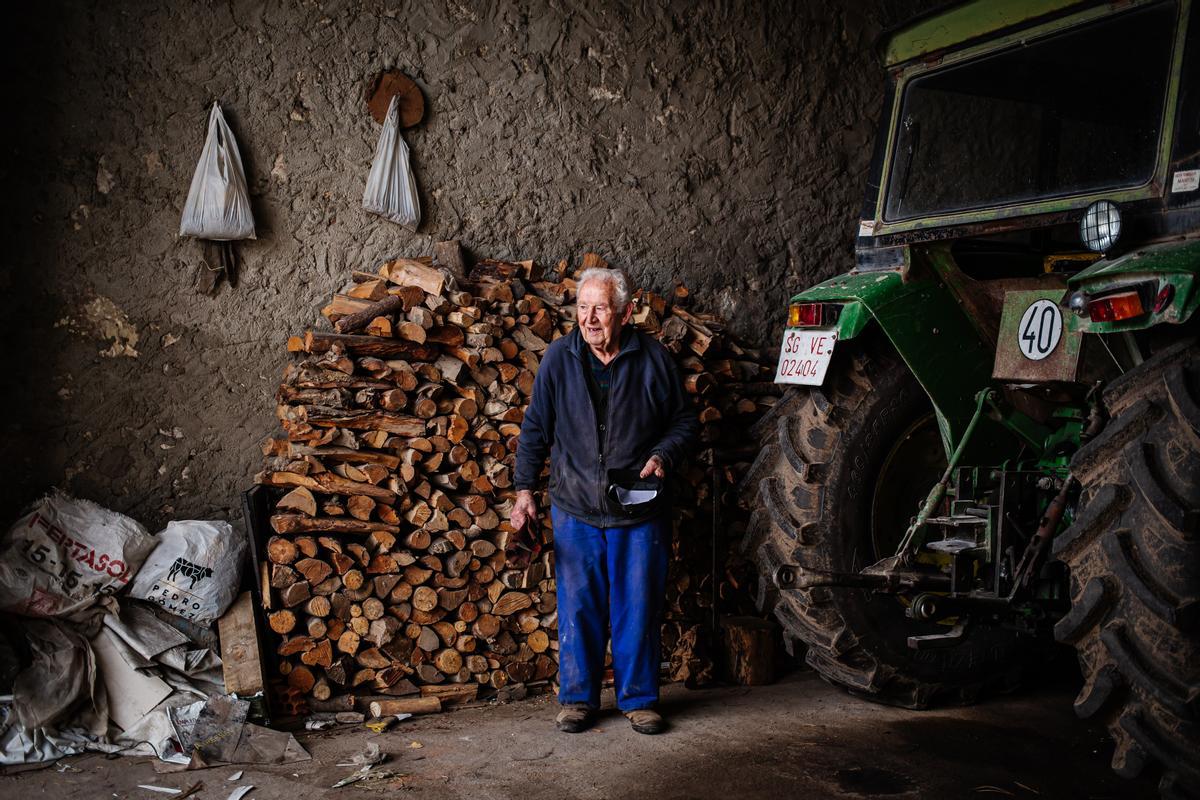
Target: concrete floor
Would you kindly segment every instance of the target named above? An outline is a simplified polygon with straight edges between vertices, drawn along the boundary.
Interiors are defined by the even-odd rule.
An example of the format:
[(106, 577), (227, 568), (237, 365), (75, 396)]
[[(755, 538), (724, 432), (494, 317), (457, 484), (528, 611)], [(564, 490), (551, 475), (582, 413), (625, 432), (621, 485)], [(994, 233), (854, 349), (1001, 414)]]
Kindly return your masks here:
[[(806, 671), (768, 687), (715, 689), (693, 692), (674, 685), (664, 691), (664, 709), (674, 727), (668, 734), (652, 737), (633, 734), (624, 718), (611, 711), (588, 733), (567, 736), (553, 730), (554, 701), (548, 697), (409, 720), (378, 736), (360, 727), (298, 735), (314, 760), (280, 767), (241, 766), (157, 775), (153, 759), (108, 759), (90, 754), (65, 760), (70, 765), (0, 778), (0, 798), (33, 798), (168, 798), (136, 787), (143, 783), (184, 789), (201, 780), (205, 786), (193, 798), (225, 800), (234, 786), (251, 782), (256, 787), (246, 798), (281, 800), (360, 797), (396, 793), (415, 798), (562, 800), (569, 798), (872, 798), (1152, 798), (1158, 796), (1149, 777), (1132, 783), (1113, 776), (1107, 766), (1111, 747), (1103, 731), (1076, 719), (1070, 705), (1076, 688), (1069, 682), (965, 709), (912, 712), (875, 705), (852, 698)], [(367, 786), (328, 788), (353, 768), (334, 766), (373, 740), (392, 757), (377, 769), (396, 770), (404, 776)], [(226, 781), (239, 768), (245, 771), (239, 784)]]

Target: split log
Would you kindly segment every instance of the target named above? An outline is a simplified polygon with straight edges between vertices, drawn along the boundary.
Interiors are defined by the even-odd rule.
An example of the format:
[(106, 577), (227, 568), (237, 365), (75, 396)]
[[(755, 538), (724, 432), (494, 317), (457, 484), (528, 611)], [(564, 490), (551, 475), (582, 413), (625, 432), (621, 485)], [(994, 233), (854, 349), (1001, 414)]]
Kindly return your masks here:
[(426, 328), (415, 322), (407, 321), (399, 324), (396, 329), (396, 335), (404, 340), (418, 344), (425, 344), (427, 337)]
[[(437, 697), (441, 702), (443, 707), (464, 704), (474, 701), (478, 695), (479, 687), (477, 683), (471, 684), (466, 683), (440, 686), (434, 685), (419, 687), (423, 697)], [(483, 666), (486, 670), (486, 659)]]
[(288, 684), (302, 693), (309, 693), (317, 681), (311, 670), (305, 666), (296, 666), (288, 673)]
[(372, 716), (378, 718), (403, 714), (418, 714), (439, 713), (442, 709), (441, 700), (435, 696), (380, 700), (369, 703), (369, 708)]
[(500, 597), (493, 607), (493, 614), (500, 616), (505, 616), (520, 610), (528, 608), (532, 605), (532, 600), (528, 594), (520, 592), (509, 592)]
[(277, 510), (287, 510), (296, 511), (311, 517), (316, 516), (317, 512), (316, 500), (309, 489), (301, 486), (294, 489), (280, 499), (276, 506)]
[(340, 413), (335, 410), (325, 410), (303, 406), (294, 407), (304, 410), (303, 417), (306, 423), (317, 426), (342, 428), (356, 430), (382, 430), (402, 436), (418, 436), (424, 433), (426, 424), (423, 420), (410, 416), (396, 414), (384, 411), (363, 410)]
[(293, 607), (307, 600), (311, 595), (311, 588), (309, 584), (305, 582), (298, 582), (279, 592), (280, 599), (283, 605), (289, 608)]
[(295, 628), (297, 621), (295, 614), (289, 610), (282, 610), (271, 613), (268, 617), (269, 625), (274, 632), (278, 634), (287, 634)]
[(309, 584), (314, 586), (319, 584), (333, 572), (333, 568), (326, 562), (315, 558), (305, 558), (295, 563), (295, 569), (301, 573)]
[(437, 634), (432, 628), (426, 627), (422, 627), (417, 637), (417, 647), (426, 652), (432, 652), (438, 648), (440, 644), (440, 639)]
[(329, 639), (323, 637), (312, 649), (308, 650), (301, 654), (301, 661), (308, 666), (319, 666), (325, 668), (331, 666), (333, 662), (333, 655), (332, 644)]
[(278, 486), (302, 486), (311, 490), (343, 495), (363, 494), (388, 504), (395, 503), (396, 493), (386, 488), (348, 480), (330, 472), (323, 473), (312, 476), (283, 471), (263, 471), (256, 476), (256, 482), (263, 485)]
[(426, 586), (420, 586), (415, 589), (412, 600), (414, 608), (426, 612), (432, 611), (438, 604), (438, 596), (436, 591)]
[(368, 534), (380, 530), (398, 534), (399, 527), (380, 522), (366, 522), (359, 520), (328, 518), (311, 518), (300, 515), (284, 514), (276, 514), (271, 517), (272, 528), (278, 533), (315, 532), (330, 532)]
[(400, 339), (385, 339), (379, 337), (307, 331), (303, 341), (304, 352), (312, 354), (324, 354), (339, 345), (345, 352), (355, 356), (371, 356), (383, 359), (404, 359), (410, 361), (432, 361), (438, 356), (437, 349), (426, 344), (418, 344)]
[(362, 521), (370, 520), (376, 507), (375, 501), (369, 497), (362, 495), (355, 495), (348, 498), (347, 503), (347, 509), (352, 517)]
[(350, 569), (342, 577), (343, 584), (348, 589), (353, 590), (357, 590), (362, 588), (365, 582), (365, 577), (361, 571), (356, 569)]
[(417, 260), (401, 258), (386, 263), (380, 267), (379, 274), (384, 278), (394, 284), (406, 286), (417, 286), (430, 295), (441, 295), (445, 286), (445, 277), (437, 270), (423, 264)]
[[(277, 536), (270, 539), (267, 546), (268, 558), (277, 565), (291, 564), (299, 555), (299, 549), (293, 541)], [(277, 588), (284, 588), (295, 580), (276, 587)]]
[(440, 651), (434, 656), (434, 665), (443, 673), (450, 676), (455, 675), (462, 669), (463, 663), (461, 654), (456, 650), (447, 648)]
[(403, 309), (404, 303), (404, 298), (397, 296), (388, 295), (377, 301), (367, 305), (360, 310), (342, 317), (334, 323), (334, 329), (339, 334), (347, 334), (360, 330), (368, 325), (374, 318), (389, 315)]
[(360, 643), (360, 636), (351, 630), (347, 630), (342, 633), (337, 642), (337, 649), (341, 652), (352, 656), (356, 653)]
[(277, 648), (277, 654), (284, 656), (293, 655), (306, 652), (312, 649), (316, 643), (311, 637), (301, 636), (297, 635), (284, 639)]

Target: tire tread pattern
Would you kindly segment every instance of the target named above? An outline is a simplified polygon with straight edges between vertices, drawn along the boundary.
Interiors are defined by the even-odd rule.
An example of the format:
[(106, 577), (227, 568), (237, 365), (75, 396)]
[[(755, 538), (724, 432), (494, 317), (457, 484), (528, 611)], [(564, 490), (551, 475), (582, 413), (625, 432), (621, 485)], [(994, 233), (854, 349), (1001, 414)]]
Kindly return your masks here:
[(1117, 744), (1112, 766), (1120, 774), (1133, 777), (1151, 763), (1162, 771), (1160, 789), (1165, 797), (1200, 797), (1200, 638), (1195, 630), (1200, 597), (1200, 538), (1196, 529), (1200, 511), (1200, 407), (1200, 349), (1193, 338), (1168, 347), (1109, 385), (1103, 399), (1110, 420), (1103, 431), (1077, 453), (1071, 469), (1085, 491), (1080, 510), (1069, 529), (1055, 542), (1055, 554), (1071, 568), (1073, 609), (1055, 628), (1056, 639), (1075, 645), (1086, 682), (1075, 703), (1078, 715), (1103, 720)]

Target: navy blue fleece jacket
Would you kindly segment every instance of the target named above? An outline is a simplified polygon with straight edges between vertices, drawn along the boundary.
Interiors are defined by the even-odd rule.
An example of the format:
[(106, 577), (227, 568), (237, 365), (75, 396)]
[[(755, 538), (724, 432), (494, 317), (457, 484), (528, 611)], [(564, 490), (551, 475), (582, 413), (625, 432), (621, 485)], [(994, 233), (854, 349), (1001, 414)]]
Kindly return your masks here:
[(588, 386), (588, 348), (578, 329), (550, 344), (538, 369), (531, 400), (521, 427), (514, 479), (516, 489), (535, 489), (547, 455), (551, 458), (549, 488), (552, 503), (573, 517), (597, 527), (625, 526), (642, 522), (643, 518), (616, 517), (608, 512), (604, 500), (608, 469), (641, 469), (652, 454), (661, 457), (669, 477), (683, 465), (700, 425), (670, 354), (659, 342), (634, 329), (611, 364), (607, 419), (599, 420)]

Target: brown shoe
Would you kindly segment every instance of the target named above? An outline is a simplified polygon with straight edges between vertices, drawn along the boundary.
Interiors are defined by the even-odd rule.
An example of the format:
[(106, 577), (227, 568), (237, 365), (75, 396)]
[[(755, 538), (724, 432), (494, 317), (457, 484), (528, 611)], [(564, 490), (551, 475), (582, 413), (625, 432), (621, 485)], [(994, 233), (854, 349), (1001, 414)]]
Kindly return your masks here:
[(595, 720), (595, 710), (585, 705), (574, 704), (563, 706), (555, 720), (558, 730), (569, 733), (577, 733), (585, 731), (592, 726)]
[(638, 733), (650, 735), (658, 734), (664, 731), (666, 726), (662, 716), (652, 709), (647, 708), (624, 712), (625, 716), (630, 720), (633, 730)]

